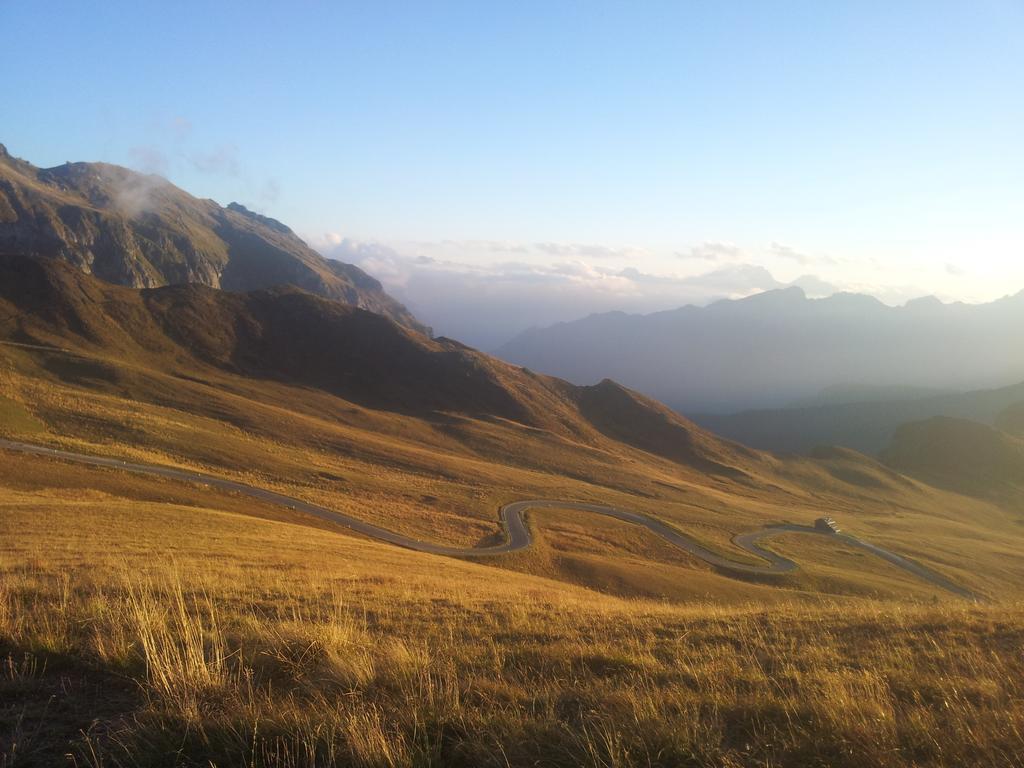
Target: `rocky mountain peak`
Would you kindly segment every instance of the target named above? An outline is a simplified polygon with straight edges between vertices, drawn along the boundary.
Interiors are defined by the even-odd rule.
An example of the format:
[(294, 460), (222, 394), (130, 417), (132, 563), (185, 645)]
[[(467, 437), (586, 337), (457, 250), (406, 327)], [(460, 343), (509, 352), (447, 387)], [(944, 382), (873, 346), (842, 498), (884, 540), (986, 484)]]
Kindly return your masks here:
[(0, 163), (0, 252), (62, 259), (85, 272), (110, 282), (138, 289), (192, 283), (233, 291), (249, 291), (291, 284), (315, 294), (387, 316), (406, 327), (429, 333), (403, 306), (386, 293), (378, 282), (354, 266), (326, 259), (295, 235), (286, 225), (233, 202), (226, 210), (211, 200), (198, 199), (163, 178), (111, 164), (74, 162), (43, 170), (6, 154), (5, 148)]

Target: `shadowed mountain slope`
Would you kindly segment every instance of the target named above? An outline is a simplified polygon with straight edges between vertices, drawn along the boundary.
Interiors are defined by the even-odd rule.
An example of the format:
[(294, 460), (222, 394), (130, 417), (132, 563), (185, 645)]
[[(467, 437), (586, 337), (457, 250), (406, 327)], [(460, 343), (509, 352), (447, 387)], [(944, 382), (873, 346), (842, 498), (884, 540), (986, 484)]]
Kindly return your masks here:
[(376, 314), (289, 287), (245, 293), (230, 293), (196, 285), (133, 290), (99, 281), (59, 261), (6, 255), (0, 258), (0, 334), (18, 342), (114, 353), (152, 368), (196, 375), (205, 365), (231, 373), (318, 388), (367, 407), (425, 416), (444, 412), (506, 420), (589, 443), (602, 436), (705, 470), (725, 471), (761, 459), (756, 453), (714, 437), (659, 404), (609, 382), (590, 388), (579, 388), (555, 378), (533, 374), (447, 339), (432, 339)]
[(0, 251), (59, 258), (108, 282), (139, 288), (195, 283), (237, 292), (293, 284), (312, 293), (382, 314), (416, 330), (427, 330), (399, 303), (387, 294), (380, 283), (355, 266), (324, 258), (310, 248), (285, 225), (233, 203), (225, 209), (213, 201), (195, 198), (161, 177), (137, 173), (123, 167), (101, 163), (70, 163), (45, 170), (13, 157), (0, 144)]
[(921, 478), (936, 486), (978, 496), (998, 496), (1024, 488), (1024, 442), (990, 426), (962, 419), (937, 417), (923, 421), (904, 425), (897, 430), (890, 445), (882, 454), (886, 463), (898, 470)]
[(720, 472), (723, 468), (719, 461), (727, 462), (738, 454), (748, 459), (756, 459), (756, 453), (741, 446), (732, 446), (728, 454), (722, 451), (723, 441), (703, 430), (691, 428), (679, 415), (660, 403), (630, 390), (609, 379), (605, 379), (597, 385), (573, 388), (573, 395), (582, 415), (602, 433), (615, 440), (626, 443), (685, 464), (701, 468), (713, 473)]

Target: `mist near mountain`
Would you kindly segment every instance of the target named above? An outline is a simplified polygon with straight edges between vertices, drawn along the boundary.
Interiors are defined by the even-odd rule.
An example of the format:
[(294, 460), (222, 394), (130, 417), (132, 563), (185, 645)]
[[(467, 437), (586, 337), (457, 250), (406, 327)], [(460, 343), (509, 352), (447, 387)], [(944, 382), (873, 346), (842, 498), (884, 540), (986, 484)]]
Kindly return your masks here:
[(224, 208), (212, 200), (196, 198), (160, 176), (140, 173), (113, 164), (77, 162), (45, 169), (14, 157), (0, 144), (0, 251), (65, 260), (84, 272), (116, 284), (137, 288), (193, 283), (233, 291), (247, 291), (291, 284), (324, 297), (376, 312), (417, 330), (428, 331), (406, 308), (385, 292), (381, 284), (359, 267), (320, 256), (287, 226), (233, 202)]
[(744, 299), (720, 301), (703, 308), (691, 306), (647, 315), (607, 313), (523, 333), (495, 353), (513, 363), (579, 383), (590, 383), (609, 376), (688, 414), (727, 413), (756, 408), (777, 408), (819, 397), (822, 390), (900, 388), (965, 391), (1006, 386), (1024, 380), (1021, 330), (1024, 326), (1024, 292), (986, 304), (943, 303), (934, 298), (922, 298), (894, 308), (866, 295), (842, 293), (823, 299), (811, 299), (798, 287), (764, 292)]

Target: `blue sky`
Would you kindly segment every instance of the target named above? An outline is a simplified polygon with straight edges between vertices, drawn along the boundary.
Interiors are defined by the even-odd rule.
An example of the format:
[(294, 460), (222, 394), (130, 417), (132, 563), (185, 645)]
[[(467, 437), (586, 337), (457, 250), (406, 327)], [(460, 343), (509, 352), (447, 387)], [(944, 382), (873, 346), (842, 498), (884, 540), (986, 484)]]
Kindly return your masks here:
[(15, 2), (0, 3), (5, 45), (0, 50), (0, 139), (12, 153), (43, 166), (71, 160), (104, 160), (164, 174), (196, 195), (244, 202), (286, 222), (320, 248), (363, 255), (414, 308), (433, 299), (414, 295), (417, 268), (506, 280), (510, 263), (543, 276), (565, 267), (595, 271), (597, 283), (577, 289), (609, 295), (578, 310), (612, 307), (617, 289), (598, 282), (632, 271), (664, 281), (657, 299), (619, 302), (626, 308), (651, 309), (691, 298), (670, 285), (702, 273), (757, 265), (784, 283), (810, 273), (840, 288), (866, 289), (892, 302), (925, 292), (975, 301), (1024, 289), (1024, 4), (1017, 0), (950, 2), (517, 2), (513, 3)]

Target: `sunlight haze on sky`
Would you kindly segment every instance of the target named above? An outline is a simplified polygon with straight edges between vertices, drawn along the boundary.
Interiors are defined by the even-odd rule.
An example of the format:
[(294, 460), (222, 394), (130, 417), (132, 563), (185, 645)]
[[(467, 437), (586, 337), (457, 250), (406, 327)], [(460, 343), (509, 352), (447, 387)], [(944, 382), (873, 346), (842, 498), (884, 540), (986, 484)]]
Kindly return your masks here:
[(195, 195), (242, 203), (285, 222), (321, 251), (362, 264), (434, 326), (462, 325), (488, 307), (511, 317), (471, 341), (487, 346), (518, 327), (610, 309), (650, 311), (797, 282), (813, 295), (841, 289), (867, 291), (893, 304), (929, 292), (948, 300), (986, 301), (1024, 288), (1024, 3), (1014, 0), (963, 2), (487, 3), (0, 2), (3, 30), (0, 139), (14, 155), (46, 167), (70, 160), (104, 160), (163, 175)]

